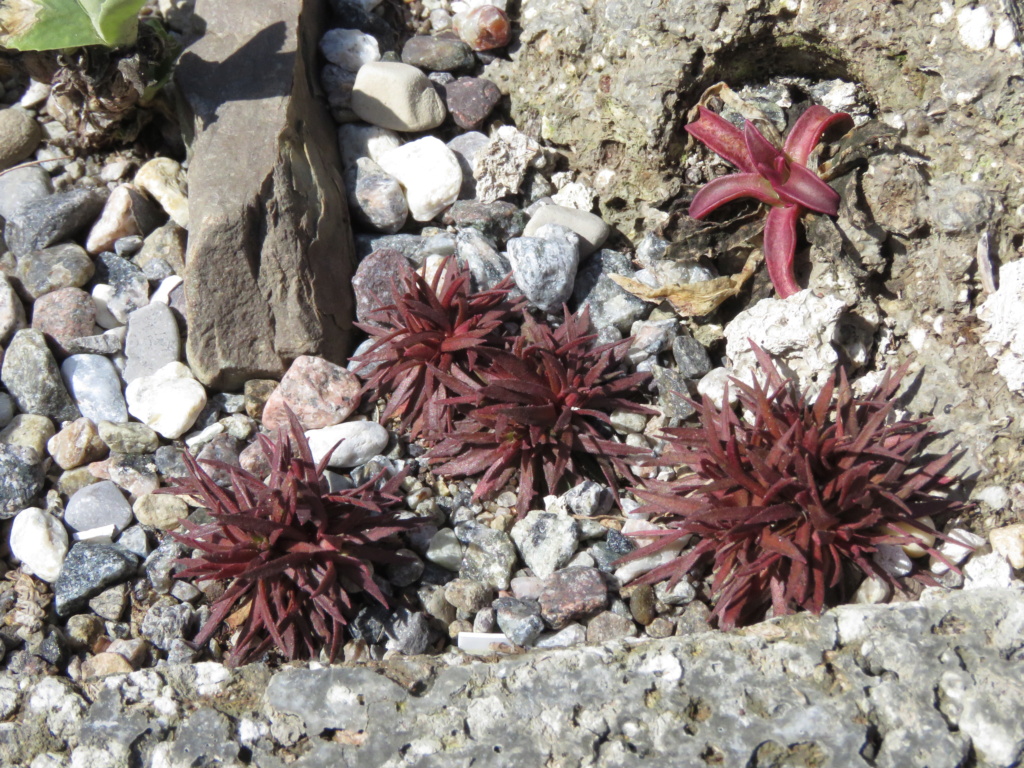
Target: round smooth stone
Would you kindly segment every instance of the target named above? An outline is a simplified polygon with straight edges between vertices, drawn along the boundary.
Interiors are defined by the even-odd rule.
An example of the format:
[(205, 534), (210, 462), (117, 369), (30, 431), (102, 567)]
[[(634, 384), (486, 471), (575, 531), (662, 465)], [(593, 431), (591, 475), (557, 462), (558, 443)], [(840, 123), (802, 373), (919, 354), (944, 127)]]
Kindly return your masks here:
[(610, 232), (610, 228), (600, 217), (588, 212), (556, 205), (546, 205), (538, 209), (527, 224), (524, 232), (524, 236), (535, 236), (540, 228), (549, 224), (558, 224), (575, 232), (580, 238), (579, 248), (581, 257), (591, 254), (603, 244)]
[(30, 156), (38, 146), (42, 138), (42, 131), (38, 122), (33, 116), (24, 110), (16, 108), (0, 109), (0, 170), (8, 168)]
[(32, 507), (22, 510), (14, 519), (10, 534), (10, 551), (22, 562), (25, 567), (42, 580), (51, 583), (57, 579), (69, 547), (69, 539), (66, 529), (59, 519), (40, 508)]
[(366, 463), (370, 458), (381, 453), (388, 443), (389, 437), (387, 430), (377, 422), (363, 421), (361, 422), (349, 422), (306, 432), (313, 458), (318, 464), (337, 441), (342, 441), (331, 455), (328, 465), (333, 468), (345, 468), (359, 466)]
[(476, 60), (472, 51), (466, 43), (454, 39), (424, 35), (417, 35), (406, 41), (401, 53), (402, 62), (430, 71), (443, 72), (472, 68)]
[(203, 385), (195, 379), (188, 367), (181, 363), (175, 362), (162, 367), (152, 375), (138, 378), (129, 383), (125, 393), (129, 413), (168, 439), (177, 439), (190, 429), (207, 403), (207, 396)]
[(146, 494), (138, 498), (133, 507), (135, 515), (140, 523), (163, 530), (172, 530), (178, 527), (182, 520), (188, 516), (189, 511), (186, 502), (177, 496), (158, 494)]
[(438, 126), (444, 121), (446, 114), (445, 106), (430, 80), (416, 67), (407, 64), (394, 62), (374, 62), (363, 65), (358, 71), (352, 94), (352, 110), (363, 120), (373, 125), (404, 132), (414, 132), (430, 130)]
[(74, 530), (81, 531), (113, 525), (120, 531), (128, 527), (133, 519), (132, 507), (116, 484), (108, 479), (80, 488), (68, 501), (64, 517), (66, 524)]

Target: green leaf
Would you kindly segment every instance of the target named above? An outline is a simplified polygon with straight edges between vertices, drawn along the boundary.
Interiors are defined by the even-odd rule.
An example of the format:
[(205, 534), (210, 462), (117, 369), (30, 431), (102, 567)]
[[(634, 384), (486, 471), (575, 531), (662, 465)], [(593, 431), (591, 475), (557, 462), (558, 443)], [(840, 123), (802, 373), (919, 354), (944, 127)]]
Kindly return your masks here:
[(138, 13), (147, 0), (6, 0), (0, 7), (0, 46), (20, 50), (50, 50), (92, 45), (103, 45), (109, 47), (129, 45), (135, 42), (138, 29)]

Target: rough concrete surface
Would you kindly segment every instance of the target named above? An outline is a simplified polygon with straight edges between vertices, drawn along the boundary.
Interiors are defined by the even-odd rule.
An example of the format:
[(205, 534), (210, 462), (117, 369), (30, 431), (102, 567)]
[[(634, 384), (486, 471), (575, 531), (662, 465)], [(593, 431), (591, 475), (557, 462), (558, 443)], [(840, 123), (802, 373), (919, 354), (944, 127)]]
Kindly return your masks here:
[(113, 766), (150, 765), (171, 768), (204, 765), (279, 767), (402, 766), (601, 766), (676, 765), (957, 768), (1018, 765), (1024, 748), (1024, 597), (1019, 590), (934, 591), (915, 603), (839, 607), (819, 617), (804, 614), (771, 621), (734, 633), (706, 632), (688, 636), (479, 659), (453, 651), (443, 657), (398, 657), (369, 666), (292, 666), (273, 673), (259, 664), (233, 671), (213, 662), (149, 669), (75, 685), (64, 679), (0, 676), (0, 766), (29, 765), (41, 753), (54, 758), (38, 765)]

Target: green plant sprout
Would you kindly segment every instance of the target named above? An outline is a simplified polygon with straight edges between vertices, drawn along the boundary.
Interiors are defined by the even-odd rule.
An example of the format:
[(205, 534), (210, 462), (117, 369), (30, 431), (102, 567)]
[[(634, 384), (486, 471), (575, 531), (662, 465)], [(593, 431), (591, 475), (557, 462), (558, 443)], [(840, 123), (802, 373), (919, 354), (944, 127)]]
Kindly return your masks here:
[(9, 0), (0, 5), (0, 46), (21, 51), (43, 51), (94, 45), (101, 45), (112, 48), (131, 45), (136, 41), (138, 33), (138, 15), (147, 0)]

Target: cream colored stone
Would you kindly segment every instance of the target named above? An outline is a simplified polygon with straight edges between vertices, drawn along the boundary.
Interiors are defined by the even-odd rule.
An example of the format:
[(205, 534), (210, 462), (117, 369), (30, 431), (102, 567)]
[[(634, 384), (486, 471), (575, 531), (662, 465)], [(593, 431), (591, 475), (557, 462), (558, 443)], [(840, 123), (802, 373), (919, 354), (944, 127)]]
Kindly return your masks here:
[(53, 422), (47, 417), (35, 414), (18, 414), (13, 417), (11, 421), (0, 433), (0, 443), (11, 445), (20, 445), (34, 450), (40, 458), (46, 455), (47, 442), (55, 433)]
[(1024, 524), (1015, 524), (989, 531), (989, 541), (994, 551), (1003, 555), (1014, 569), (1024, 569)]
[(365, 64), (358, 70), (352, 94), (352, 110), (363, 120), (373, 125), (401, 132), (415, 132), (429, 130), (438, 126), (445, 120), (446, 107), (430, 81), (419, 68), (407, 64), (394, 62), (373, 62)]
[(102, 677), (112, 675), (128, 674), (134, 671), (132, 664), (118, 653), (104, 652), (87, 659), (82, 663), (82, 673), (83, 679)]
[(182, 520), (188, 516), (189, 510), (184, 500), (175, 496), (160, 494), (145, 494), (137, 499), (133, 506), (134, 515), (140, 523), (163, 530), (173, 530), (179, 526)]
[(135, 185), (142, 189), (155, 199), (173, 220), (180, 226), (187, 229), (189, 225), (189, 218), (186, 176), (180, 165), (170, 158), (158, 157), (145, 163), (136, 174), (134, 181)]
[(168, 439), (176, 439), (182, 436), (194, 423), (207, 401), (205, 387), (193, 377), (189, 368), (181, 363), (172, 361), (151, 375), (137, 378), (128, 384), (125, 394), (129, 413)]

